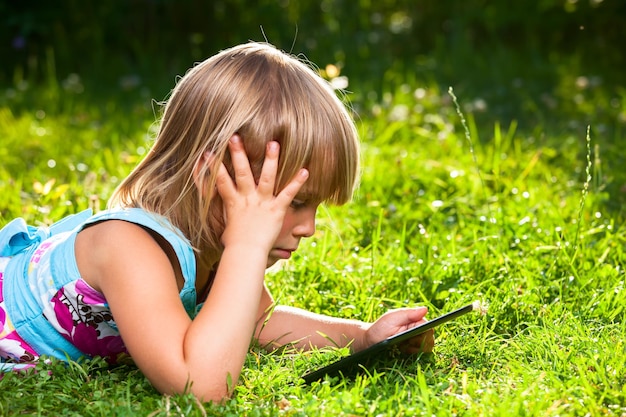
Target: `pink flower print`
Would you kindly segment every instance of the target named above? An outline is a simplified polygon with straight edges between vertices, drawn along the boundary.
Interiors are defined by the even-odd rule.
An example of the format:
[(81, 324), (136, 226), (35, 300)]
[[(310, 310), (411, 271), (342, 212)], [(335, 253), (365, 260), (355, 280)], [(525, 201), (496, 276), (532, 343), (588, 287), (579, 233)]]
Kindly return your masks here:
[(32, 362), (36, 360), (38, 356), (32, 347), (25, 342), (17, 333), (10, 322), (10, 320), (6, 313), (4, 306), (4, 299), (2, 290), (4, 274), (0, 271), (0, 356), (4, 357), (8, 357), (21, 362)]
[[(6, 320), (6, 314), (4, 310), (0, 304), (0, 335), (3, 334)], [(2, 301), (0, 296), (0, 302)]]
[(120, 336), (109, 336), (101, 337), (96, 327), (84, 322), (77, 324), (74, 330), (72, 341), (77, 348), (91, 356), (100, 356), (113, 360), (121, 353), (126, 353), (126, 349), (122, 341)]
[(11, 323), (7, 323), (8, 319), (1, 303), (0, 305), (0, 356), (12, 358), (20, 362), (32, 362), (36, 360), (38, 356), (34, 349), (22, 339), (12, 327)]
[(83, 302), (89, 304), (105, 304), (106, 300), (103, 295), (95, 290), (84, 281), (81, 280), (76, 281), (75, 289), (76, 293), (83, 295)]
[(5, 351), (12, 357), (20, 362), (34, 362), (38, 357), (35, 351), (14, 331), (13, 331), (0, 340), (0, 351)]
[(121, 353), (126, 353), (126, 349), (118, 333), (112, 331), (108, 323), (114, 319), (109, 311), (102, 303), (102, 296), (86, 284), (82, 284), (78, 281), (75, 288), (76, 293), (73, 297), (66, 294), (67, 288), (61, 288), (51, 301), (54, 306), (54, 312), (56, 320), (63, 331), (62, 335), (82, 352), (91, 356), (101, 356), (113, 360)]

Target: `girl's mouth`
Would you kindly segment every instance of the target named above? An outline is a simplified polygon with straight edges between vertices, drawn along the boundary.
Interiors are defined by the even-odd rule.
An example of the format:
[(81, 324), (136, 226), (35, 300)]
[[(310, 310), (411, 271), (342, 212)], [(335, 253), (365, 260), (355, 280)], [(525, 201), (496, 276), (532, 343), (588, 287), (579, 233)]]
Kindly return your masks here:
[(279, 248), (274, 248), (272, 251), (276, 258), (281, 259), (288, 259), (290, 258), (293, 251), (294, 250)]

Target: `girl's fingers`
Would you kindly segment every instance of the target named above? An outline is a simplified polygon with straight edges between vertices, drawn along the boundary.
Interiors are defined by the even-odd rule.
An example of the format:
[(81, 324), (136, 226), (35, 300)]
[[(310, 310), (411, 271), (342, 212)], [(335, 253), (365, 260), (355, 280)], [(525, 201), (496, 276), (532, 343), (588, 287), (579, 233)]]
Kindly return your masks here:
[[(280, 149), (278, 142), (274, 141), (267, 142), (266, 153), (258, 183), (255, 182), (241, 138), (237, 135), (233, 135), (229, 142), (229, 149), (234, 171), (234, 182), (222, 163), (219, 167), (217, 175), (217, 190), (223, 199), (236, 198), (236, 194), (249, 195), (256, 192), (260, 196), (274, 198), (274, 191), (276, 184), (276, 176), (278, 168)], [(309, 176), (308, 170), (302, 168), (296, 175), (281, 191), (275, 198), (280, 205), (288, 206), (297, 195), (299, 191)]]
[(241, 138), (236, 134), (230, 138), (229, 145), (229, 150), (234, 171), (234, 179), (238, 190), (245, 193), (253, 191), (256, 186), (247, 156)]
[(276, 197), (276, 198), (281, 204), (288, 205), (295, 199), (299, 191), (304, 184), (307, 180), (309, 176), (309, 171), (303, 167), (296, 175), (281, 191)]
[(275, 141), (269, 141), (266, 146), (266, 152), (258, 185), (258, 190), (263, 193), (273, 194), (275, 186), (276, 174), (278, 169), (279, 149), (279, 144)]
[(219, 194), (222, 198), (222, 200), (226, 201), (235, 196), (236, 192), (237, 192), (236, 187), (226, 168), (223, 163), (219, 163), (218, 170), (216, 177), (216, 187)]
[(403, 351), (408, 354), (422, 353), (432, 353), (434, 346), (434, 332), (431, 328), (431, 330), (405, 342), (401, 349)]

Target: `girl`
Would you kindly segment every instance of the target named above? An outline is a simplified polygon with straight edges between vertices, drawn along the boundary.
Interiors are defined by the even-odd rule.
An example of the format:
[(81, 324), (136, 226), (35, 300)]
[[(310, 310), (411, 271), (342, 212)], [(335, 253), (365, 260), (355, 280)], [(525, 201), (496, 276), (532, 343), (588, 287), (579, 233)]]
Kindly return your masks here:
[[(323, 202), (342, 204), (350, 200), (357, 181), (359, 148), (355, 126), (347, 111), (328, 84), (302, 62), (266, 44), (249, 43), (226, 50), (194, 67), (179, 81), (165, 107), (157, 137), (148, 155), (115, 190), (107, 210), (93, 215), (87, 211), (55, 223), (49, 228), (33, 228), (17, 218), (0, 231), (0, 354), (5, 366), (34, 362), (43, 355), (72, 360), (84, 356), (102, 356), (114, 362), (118, 355), (127, 353), (156, 388), (163, 393), (179, 393), (189, 389), (202, 400), (219, 400), (232, 393), (228, 381), (237, 381), (252, 337), (270, 350), (288, 344), (304, 349), (336, 343), (359, 350), (425, 320), (426, 307), (390, 311), (373, 324), (324, 316), (294, 308), (275, 305), (264, 281), (265, 269), (281, 259), (289, 259), (302, 239), (314, 235), (316, 208)], [(434, 338), (431, 332), (407, 345), (406, 351), (431, 350)]]

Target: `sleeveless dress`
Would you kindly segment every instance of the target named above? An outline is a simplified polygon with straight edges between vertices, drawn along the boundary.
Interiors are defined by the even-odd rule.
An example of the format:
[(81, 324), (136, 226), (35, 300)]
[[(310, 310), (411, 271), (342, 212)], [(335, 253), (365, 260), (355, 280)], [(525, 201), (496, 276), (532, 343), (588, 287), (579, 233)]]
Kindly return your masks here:
[(89, 210), (67, 217), (48, 228), (28, 226), (21, 218), (13, 220), (0, 230), (0, 373), (34, 366), (40, 356), (54, 357), (63, 360), (101, 356), (113, 364), (118, 356), (127, 352), (105, 298), (80, 277), (74, 253), (74, 245), (77, 233), (88, 225), (107, 220), (122, 220), (137, 224), (162, 236), (174, 249), (184, 277), (184, 285), (180, 293), (180, 299), (191, 319), (196, 314), (197, 305), (195, 285), (196, 263), (193, 249), (182, 233), (162, 217), (138, 208), (107, 210), (94, 215)]

